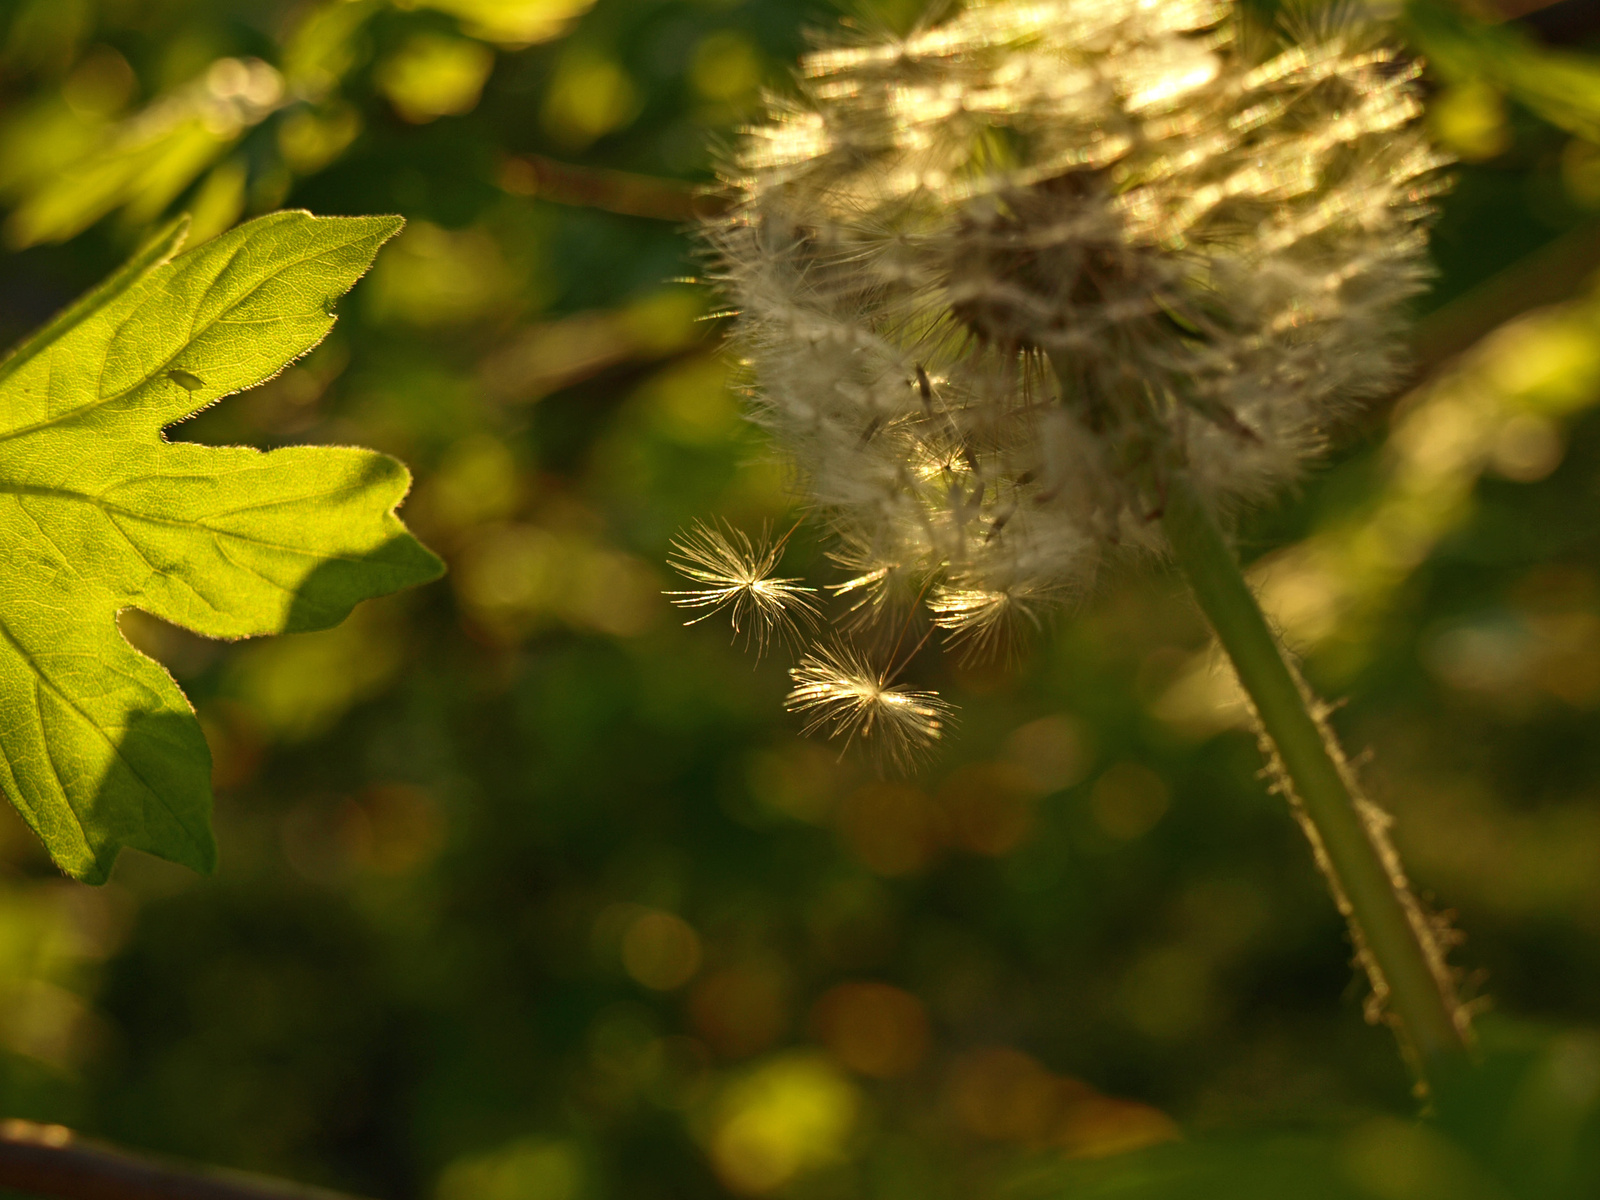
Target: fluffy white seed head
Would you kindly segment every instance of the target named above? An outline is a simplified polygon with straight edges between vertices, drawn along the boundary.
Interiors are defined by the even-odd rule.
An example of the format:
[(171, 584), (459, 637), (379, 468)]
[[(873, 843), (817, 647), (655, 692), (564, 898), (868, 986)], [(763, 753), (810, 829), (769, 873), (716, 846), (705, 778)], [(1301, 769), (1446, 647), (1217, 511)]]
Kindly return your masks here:
[(800, 469), (809, 497), (846, 536), (847, 595), (873, 603), (897, 576), (928, 582), (935, 621), (980, 646), (1007, 611), (1031, 623), (1044, 600), (1076, 590), (1108, 543), (1155, 545), (1166, 480), (1182, 470), (1217, 504), (1260, 496), (1291, 478), (1353, 403), (1392, 386), (1398, 371), (1403, 303), (1423, 286), (1427, 198), (1438, 189), (1440, 160), (1416, 128), (1415, 68), (1351, 21), (1333, 22), (1292, 42), (1251, 32), (1223, 0), (972, 0), (952, 17), (901, 39), (821, 48), (804, 59), (797, 97), (772, 101), (768, 120), (748, 132), (728, 176), (738, 203), (708, 231), (758, 385), (757, 413)]

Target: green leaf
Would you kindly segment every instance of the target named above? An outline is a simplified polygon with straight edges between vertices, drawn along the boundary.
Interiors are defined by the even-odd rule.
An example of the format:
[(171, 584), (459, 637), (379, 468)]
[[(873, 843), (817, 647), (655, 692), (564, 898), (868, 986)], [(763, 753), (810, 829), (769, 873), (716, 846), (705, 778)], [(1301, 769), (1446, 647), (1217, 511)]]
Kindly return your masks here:
[(64, 871), (86, 882), (103, 882), (121, 846), (132, 846), (206, 872), (214, 868), (208, 750), (188, 702), (164, 669), (132, 648), (116, 629), (116, 612), (131, 606), (206, 636), (232, 638), (328, 627), (363, 599), (438, 577), (442, 564), (407, 532), (394, 511), (410, 486), (406, 468), (383, 454), (355, 448), (295, 447), (271, 451), (167, 442), (161, 430), (229, 394), (261, 383), (319, 343), (334, 323), (331, 309), (403, 223), (396, 217), (328, 218), (287, 211), (262, 217), (167, 262), (180, 230), (172, 230), (0, 366), (0, 785)]
[(190, 219), (185, 215), (171, 222), (136, 252), (132, 258), (109, 277), (65, 309), (20, 345), (0, 363), (0, 384), (36, 354), (63, 336), (68, 330), (85, 320), (136, 283), (153, 269), (167, 262), (183, 243)]

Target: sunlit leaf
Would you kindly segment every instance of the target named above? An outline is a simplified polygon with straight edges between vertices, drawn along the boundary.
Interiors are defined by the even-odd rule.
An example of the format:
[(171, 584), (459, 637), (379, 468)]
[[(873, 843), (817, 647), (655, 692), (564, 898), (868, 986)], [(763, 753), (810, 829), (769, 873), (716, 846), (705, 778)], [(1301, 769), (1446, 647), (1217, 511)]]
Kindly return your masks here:
[(331, 308), (401, 225), (397, 217), (315, 218), (305, 213), (275, 213), (168, 261), (181, 233), (175, 230), (0, 365), (0, 713), (0, 785), (64, 870), (83, 881), (103, 881), (121, 845), (133, 846), (201, 870), (211, 869), (216, 853), (208, 823), (210, 755), (190, 707), (170, 676), (119, 636), (114, 614), (130, 606), (208, 636), (230, 638), (326, 627), (340, 621), (359, 600), (435, 577), (439, 562), (407, 533), (393, 511), (410, 484), (405, 467), (382, 454), (354, 448), (292, 447), (269, 452), (165, 441), (162, 429), (233, 392), (259, 384), (320, 342), (333, 323)]

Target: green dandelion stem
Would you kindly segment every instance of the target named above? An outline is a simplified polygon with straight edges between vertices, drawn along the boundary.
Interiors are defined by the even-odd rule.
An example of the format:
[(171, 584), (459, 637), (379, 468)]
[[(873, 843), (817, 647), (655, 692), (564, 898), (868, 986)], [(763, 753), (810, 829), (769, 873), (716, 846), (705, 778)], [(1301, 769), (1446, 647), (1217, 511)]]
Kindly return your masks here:
[(1411, 893), (1383, 827), (1387, 818), (1357, 792), (1354, 777), (1310, 694), (1286, 658), (1213, 517), (1185, 475), (1170, 480), (1163, 523), (1176, 558), (1255, 708), (1264, 741), (1347, 920), (1359, 955), (1415, 1069), (1425, 1082), (1465, 1052), (1465, 1021), (1442, 950), (1427, 917)]

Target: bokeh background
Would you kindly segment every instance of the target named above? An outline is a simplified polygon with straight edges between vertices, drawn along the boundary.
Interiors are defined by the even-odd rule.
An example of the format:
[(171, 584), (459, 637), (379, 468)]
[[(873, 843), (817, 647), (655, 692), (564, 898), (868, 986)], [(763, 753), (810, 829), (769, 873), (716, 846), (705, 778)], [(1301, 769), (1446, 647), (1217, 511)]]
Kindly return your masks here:
[[(761, 1195), (949, 1198), (985, 1195), (1021, 1163), (1098, 1161), (1187, 1132), (1327, 1127), (1342, 1131), (1342, 1169), (1396, 1200), (1383, 1139), (1414, 1106), (1390, 1036), (1365, 1024), (1347, 937), (1284, 805), (1265, 791), (1252, 734), (1190, 601), (1159, 563), (1110, 563), (1094, 596), (1011, 662), (973, 667), (924, 653), (915, 675), (961, 705), (960, 723), (931, 767), (906, 779), (797, 736), (781, 652), (758, 664), (714, 622), (686, 629), (662, 595), (673, 533), (714, 514), (753, 529), (791, 513), (782, 470), (747, 425), (690, 228), (723, 147), (838, 8), (805, 0), (0, 0), (0, 337), (9, 344), (104, 275), (166, 214), (191, 211), (197, 240), (261, 211), (401, 212), (410, 224), (349, 298), (325, 345), (275, 380), (173, 429), (174, 438), (258, 445), (360, 442), (403, 457), (418, 480), (403, 516), (451, 565), (442, 583), (363, 606), (337, 630), (225, 646), (125, 613), (126, 636), (168, 665), (196, 703), (215, 757), (221, 870), (207, 880), (129, 851), (98, 891), (61, 880), (9, 809), (0, 820), (0, 1109), (149, 1149), (399, 1200), (628, 1200)], [(1539, 1039), (1575, 1114), (1600, 1091), (1600, 325), (1600, 65), (1586, 54), (1584, 5), (1507, 5), (1480, 26), (1443, 2), (1410, 6), (1408, 32), (1430, 53), (1429, 122), (1462, 162), (1437, 224), (1438, 287), (1420, 306), (1415, 386), (1350, 430), (1339, 454), (1240, 534), (1255, 579), (1387, 808), (1418, 886), (1464, 935), (1455, 955), (1490, 1037)], [(905, 26), (919, 6), (898, 1), (848, 10), (864, 28)], [(821, 547), (802, 531), (790, 563), (827, 579)]]

